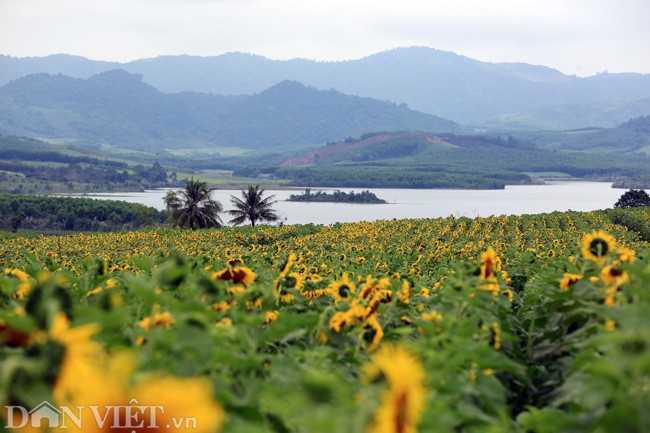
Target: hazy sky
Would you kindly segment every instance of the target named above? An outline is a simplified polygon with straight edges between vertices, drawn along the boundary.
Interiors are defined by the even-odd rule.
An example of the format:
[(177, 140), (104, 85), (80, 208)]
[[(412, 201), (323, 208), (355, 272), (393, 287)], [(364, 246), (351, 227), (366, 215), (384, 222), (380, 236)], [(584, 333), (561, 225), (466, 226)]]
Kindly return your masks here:
[(584, 76), (607, 70), (611, 72), (628, 71), (650, 73), (650, 0), (0, 0), (0, 53), (20, 57), (64, 53), (80, 55), (93, 59), (124, 61), (167, 54), (216, 55), (233, 51), (252, 53), (275, 59), (304, 58), (318, 60), (355, 59), (392, 48), (417, 45), (451, 51), (479, 60), (494, 62), (523, 62), (551, 66), (565, 73)]

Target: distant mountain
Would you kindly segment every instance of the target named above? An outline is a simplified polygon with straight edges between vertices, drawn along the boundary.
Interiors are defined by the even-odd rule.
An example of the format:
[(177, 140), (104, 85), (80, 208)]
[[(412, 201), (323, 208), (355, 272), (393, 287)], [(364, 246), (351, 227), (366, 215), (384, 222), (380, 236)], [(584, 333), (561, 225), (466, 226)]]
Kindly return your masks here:
[[(451, 119), (464, 124), (478, 124), (507, 115), (518, 116), (528, 112), (544, 109), (551, 119), (526, 118), (524, 122), (511, 122), (512, 127), (544, 128), (553, 120), (562, 128), (576, 126), (562, 123), (563, 111), (543, 108), (571, 105), (582, 105), (582, 117), (593, 111), (602, 113), (591, 121), (603, 121), (610, 105), (622, 100), (635, 100), (650, 97), (650, 74), (601, 74), (586, 78), (565, 75), (551, 68), (520, 63), (490, 63), (478, 61), (451, 53), (423, 47), (412, 47), (391, 50), (356, 60), (332, 62), (319, 62), (301, 59), (277, 61), (254, 55), (239, 53), (229, 53), (214, 57), (164, 56), (121, 64), (88, 60), (78, 57), (59, 55), (40, 58), (13, 58), (0, 55), (0, 84), (37, 72), (61, 73), (80, 78), (86, 78), (103, 70), (120, 68), (132, 73), (142, 74), (144, 81), (163, 92), (205, 92), (221, 95), (247, 95), (256, 94), (285, 80), (291, 80), (321, 89), (334, 89), (343, 93), (406, 104), (413, 109)], [(631, 105), (626, 113), (633, 117), (650, 114), (645, 107)], [(579, 126), (612, 126), (584, 124)]]
[(632, 99), (612, 99), (573, 104), (548, 106), (528, 111), (511, 114), (502, 115), (497, 118), (482, 123), (483, 127), (492, 130), (557, 130), (582, 129), (590, 127), (613, 128), (633, 118), (640, 117), (646, 114), (650, 114), (650, 97)]
[(417, 112), (390, 102), (345, 95), (333, 90), (321, 91), (296, 82), (284, 81), (260, 93), (250, 96), (218, 96), (189, 92), (166, 94), (143, 82), (141, 76), (116, 69), (83, 79), (61, 75), (35, 74), (14, 81), (0, 88), (0, 134), (53, 138), (63, 138), (110, 143), (121, 146), (153, 149), (164, 147), (226, 146), (250, 149), (282, 146), (299, 148), (360, 135), (369, 131), (394, 130), (420, 130), (432, 132), (452, 132), (460, 130), (456, 123), (427, 114)]

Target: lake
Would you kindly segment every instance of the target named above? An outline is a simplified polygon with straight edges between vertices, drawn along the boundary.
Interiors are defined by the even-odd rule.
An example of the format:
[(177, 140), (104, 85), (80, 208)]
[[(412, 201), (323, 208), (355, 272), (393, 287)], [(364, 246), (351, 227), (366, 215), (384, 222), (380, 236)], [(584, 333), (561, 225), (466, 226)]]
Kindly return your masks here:
[[(329, 225), (338, 222), (370, 221), (384, 219), (394, 219), (447, 217), (451, 215), (472, 217), (511, 214), (515, 215), (543, 213), (568, 210), (583, 211), (611, 208), (625, 190), (611, 188), (611, 183), (563, 181), (561, 182), (549, 182), (545, 185), (513, 185), (501, 190), (408, 189), (368, 189), (380, 198), (386, 200), (388, 204), (303, 203), (285, 201), (292, 194), (301, 194), (305, 189), (267, 191), (273, 194), (278, 202), (275, 207), (286, 224), (305, 224), (309, 223)], [(120, 200), (142, 204), (164, 210), (163, 198), (167, 190), (152, 190), (138, 193), (111, 193), (89, 196), (95, 198)], [(217, 190), (214, 196), (226, 209), (230, 209), (230, 195), (240, 195), (240, 190)], [(339, 190), (347, 192), (353, 191), (360, 192), (363, 188), (340, 188)], [(320, 190), (331, 192), (337, 189), (325, 188), (312, 188), (313, 191)], [(223, 214), (222, 219), (227, 223), (228, 215)]]

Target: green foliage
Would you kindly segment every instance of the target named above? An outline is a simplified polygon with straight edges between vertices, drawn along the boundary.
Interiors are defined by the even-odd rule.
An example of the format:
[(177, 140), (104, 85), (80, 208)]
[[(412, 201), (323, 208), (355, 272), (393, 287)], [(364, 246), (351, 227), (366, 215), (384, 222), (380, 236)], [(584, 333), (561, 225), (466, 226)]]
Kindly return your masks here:
[(192, 179), (178, 192), (169, 191), (164, 199), (170, 218), (175, 226), (192, 229), (213, 228), (221, 227), (222, 223), (219, 214), (223, 209), (222, 205), (211, 197), (215, 189), (208, 187), (207, 183)]
[(355, 203), (382, 204), (386, 203), (386, 201), (378, 198), (375, 194), (367, 190), (357, 193), (353, 191), (348, 193), (340, 191), (336, 191), (332, 193), (326, 193), (322, 191), (318, 191), (315, 193), (311, 193), (311, 191), (308, 187), (302, 195), (290, 195), (288, 201), (311, 202), (332, 202)]
[(39, 231), (107, 231), (132, 230), (159, 224), (167, 217), (156, 209), (137, 204), (120, 201), (98, 200), (86, 198), (4, 195), (0, 194), (0, 227), (7, 230), (21, 229)]
[(124, 189), (138, 190), (169, 186), (174, 179), (168, 178), (166, 169), (156, 160), (148, 167), (141, 164), (131, 165), (115, 159), (91, 157), (92, 150), (77, 148), (72, 145), (64, 145), (56, 146), (37, 140), (24, 137), (10, 137), (0, 136), (0, 191), (16, 193), (52, 193), (61, 192), (61, 185), (71, 186), (76, 192), (80, 189), (85, 192)]
[(273, 222), (281, 219), (272, 206), (277, 202), (273, 200), (274, 196), (263, 197), (265, 191), (258, 185), (249, 185), (247, 189), (242, 189), (240, 198), (231, 195), (231, 202), (235, 208), (227, 212), (233, 217), (229, 222), (235, 225), (239, 225), (244, 224), (248, 219), (253, 227), (257, 221), (264, 221)]
[(611, 209), (607, 211), (608, 216), (610, 217), (613, 223), (626, 227), (630, 232), (635, 233), (639, 236), (639, 238), (647, 242), (650, 242), (650, 220), (647, 216), (647, 207), (634, 207), (636, 208), (618, 209)]
[(623, 194), (614, 205), (615, 208), (643, 207), (650, 206), (650, 195), (645, 191), (641, 189), (637, 190), (633, 189), (630, 189)]
[[(163, 375), (206, 378), (214, 391), (203, 398), (215, 398), (226, 413), (222, 432), (356, 432), (368, 430), (369, 420), (391, 394), (387, 374), (374, 381), (364, 380), (378, 353), (367, 347), (373, 336), (361, 321), (334, 329), (332, 318), (357, 306), (376, 319), (383, 333), (378, 350), (394, 344), (412, 353), (418, 364), (402, 370), (396, 358), (385, 369), (407, 380), (414, 368), (422, 368), (422, 396), (407, 387), (397, 390), (394, 405), (422, 398), (422, 411), (415, 422), (417, 431), (571, 433), (579, 431), (617, 432), (646, 430), (650, 368), (650, 298), (647, 287), (650, 276), (648, 245), (633, 232), (611, 221), (614, 214), (649, 221), (648, 209), (617, 209), (605, 212), (574, 212), (505, 217), (402, 220), (322, 226), (248, 227), (190, 231), (165, 228), (138, 232), (9, 239), (0, 245), (0, 404), (21, 404), (30, 409), (53, 395), (65, 357), (77, 355), (76, 366), (102, 362), (100, 357), (85, 358), (63, 344), (80, 344), (88, 352), (97, 344), (110, 359), (131, 352), (133, 370), (126, 379), (115, 373), (107, 378), (114, 386)], [(618, 243), (599, 264), (580, 254), (583, 233), (605, 229)], [(70, 320), (70, 334), (63, 341), (53, 325), (62, 314)], [(326, 287), (345, 280), (356, 287), (343, 298)], [(365, 303), (362, 293), (383, 288), (377, 303)], [(392, 427), (404, 422), (405, 406), (389, 417)], [(232, 281), (238, 271), (252, 276), (246, 283)], [(95, 382), (76, 385), (102, 395)], [(191, 401), (196, 390), (183, 388), (183, 401)]]
[(290, 184), (297, 186), (324, 187), (381, 188), (457, 188), (480, 189), (504, 189), (505, 183), (501, 180), (492, 178), (488, 176), (467, 174), (419, 172), (396, 167), (354, 166), (331, 165), (333, 166), (318, 166), (306, 168), (285, 168), (277, 170), (277, 175), (290, 179)]

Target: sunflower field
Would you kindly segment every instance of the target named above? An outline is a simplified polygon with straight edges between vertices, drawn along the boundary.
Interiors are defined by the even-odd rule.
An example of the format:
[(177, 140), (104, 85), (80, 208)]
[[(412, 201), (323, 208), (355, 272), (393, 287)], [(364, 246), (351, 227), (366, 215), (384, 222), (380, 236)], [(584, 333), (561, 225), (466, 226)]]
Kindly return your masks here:
[[(0, 250), (0, 428), (20, 432), (351, 432), (650, 432), (650, 213), (647, 208), (480, 218), (448, 218), (273, 227), (264, 226), (195, 231), (165, 228), (131, 232), (4, 238)], [(41, 423), (45, 401), (60, 417)]]

